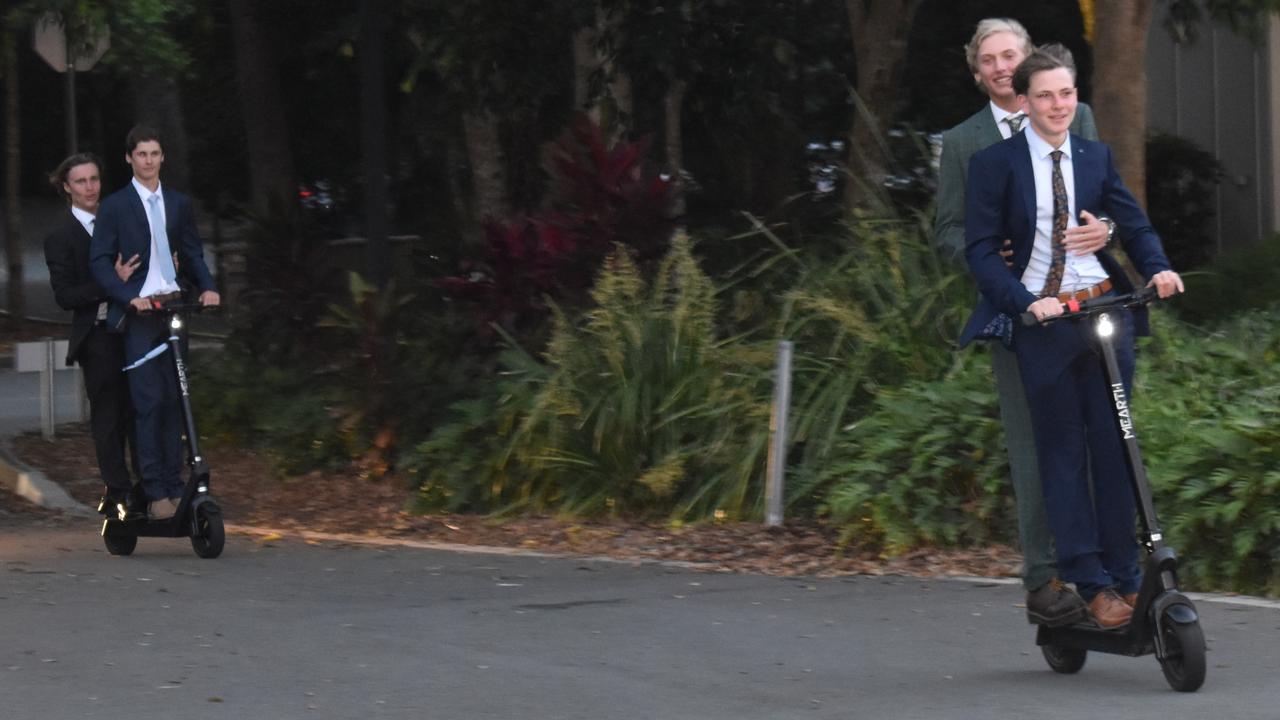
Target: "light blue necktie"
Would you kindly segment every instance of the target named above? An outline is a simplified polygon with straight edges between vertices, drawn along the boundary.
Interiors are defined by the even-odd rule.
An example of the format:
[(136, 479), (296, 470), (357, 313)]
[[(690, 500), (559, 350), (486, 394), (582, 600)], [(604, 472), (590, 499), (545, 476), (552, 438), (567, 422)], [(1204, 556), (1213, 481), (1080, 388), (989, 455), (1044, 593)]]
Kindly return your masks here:
[(155, 193), (148, 200), (148, 212), (152, 231), (154, 247), (153, 252), (158, 253), (161, 276), (167, 284), (175, 284), (176, 273), (173, 265), (172, 256), (167, 236), (167, 232), (159, 206), (162, 198), (159, 193)]

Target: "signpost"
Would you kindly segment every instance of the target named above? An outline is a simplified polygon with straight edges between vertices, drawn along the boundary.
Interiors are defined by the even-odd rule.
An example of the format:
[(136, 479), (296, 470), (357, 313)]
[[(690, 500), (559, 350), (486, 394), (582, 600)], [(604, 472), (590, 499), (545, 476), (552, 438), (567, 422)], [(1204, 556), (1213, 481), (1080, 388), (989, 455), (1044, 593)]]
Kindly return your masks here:
[(72, 21), (68, 30), (62, 13), (50, 12), (37, 19), (34, 30), (33, 49), (57, 72), (65, 74), (67, 131), (67, 153), (72, 155), (78, 151), (75, 91), (75, 75), (77, 70), (87, 71), (91, 69), (110, 47), (109, 30), (104, 26), (99, 33), (82, 23)]

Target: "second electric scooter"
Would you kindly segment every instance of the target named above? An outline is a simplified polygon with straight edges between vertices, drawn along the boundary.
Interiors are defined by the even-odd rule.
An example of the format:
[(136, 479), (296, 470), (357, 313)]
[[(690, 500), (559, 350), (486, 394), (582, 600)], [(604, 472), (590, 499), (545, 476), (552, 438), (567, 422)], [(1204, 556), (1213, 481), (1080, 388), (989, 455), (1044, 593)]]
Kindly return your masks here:
[(161, 361), (160, 356), (168, 353), (174, 365), (187, 446), (189, 473), (177, 511), (172, 517), (158, 520), (144, 519), (125, 519), (110, 516), (103, 522), (102, 535), (107, 551), (114, 555), (129, 555), (134, 551), (139, 537), (189, 537), (195, 553), (202, 558), (216, 558), (221, 554), (226, 538), (220, 508), (209, 494), (209, 467), (200, 453), (193, 412), (190, 401), (188, 375), (181, 339), (187, 313), (203, 311), (205, 307), (196, 303), (171, 302), (158, 307), (153, 311), (167, 314), (168, 338), (125, 370), (153, 361)]

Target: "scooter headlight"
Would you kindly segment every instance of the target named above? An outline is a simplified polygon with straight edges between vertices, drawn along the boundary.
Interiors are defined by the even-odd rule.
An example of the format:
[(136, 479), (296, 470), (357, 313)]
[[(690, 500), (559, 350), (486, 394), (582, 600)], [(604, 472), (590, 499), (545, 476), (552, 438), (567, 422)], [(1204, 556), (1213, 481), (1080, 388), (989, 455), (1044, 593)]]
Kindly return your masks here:
[(1106, 338), (1110, 338), (1114, 332), (1114, 326), (1109, 315), (1103, 313), (1096, 322), (1096, 327), (1099, 337)]
[(175, 315), (170, 319), (169, 325), (171, 329), (176, 331), (182, 328), (183, 324), (182, 320), (179, 316)]

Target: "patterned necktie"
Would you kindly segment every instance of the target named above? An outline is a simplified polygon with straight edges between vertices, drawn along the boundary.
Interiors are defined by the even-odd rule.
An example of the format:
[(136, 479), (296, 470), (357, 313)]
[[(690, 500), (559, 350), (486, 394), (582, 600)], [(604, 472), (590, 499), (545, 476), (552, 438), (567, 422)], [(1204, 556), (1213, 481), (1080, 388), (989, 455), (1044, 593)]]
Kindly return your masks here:
[(1012, 135), (1016, 135), (1021, 129), (1026, 118), (1026, 114), (1018, 114), (1010, 115), (1002, 120), (1009, 125)]
[(1053, 161), (1052, 182), (1053, 196), (1052, 257), (1041, 296), (1046, 297), (1057, 295), (1062, 281), (1065, 264), (1065, 247), (1064, 242), (1068, 219), (1068, 201), (1066, 188), (1061, 171), (1060, 162), (1063, 152), (1058, 149), (1049, 153)]
[(151, 196), (148, 201), (148, 214), (152, 230), (153, 244), (152, 251), (153, 257), (157, 258), (161, 275), (165, 282), (170, 285), (174, 285), (176, 276), (164, 221), (160, 213), (159, 204), (162, 197), (157, 193)]

